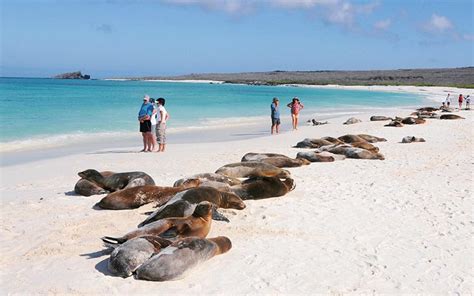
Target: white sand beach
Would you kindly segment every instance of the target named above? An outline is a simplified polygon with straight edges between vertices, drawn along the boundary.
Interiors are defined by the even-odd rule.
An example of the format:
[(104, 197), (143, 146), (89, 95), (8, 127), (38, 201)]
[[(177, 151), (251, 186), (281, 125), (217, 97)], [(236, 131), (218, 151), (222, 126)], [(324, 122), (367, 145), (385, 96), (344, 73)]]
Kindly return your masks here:
[[(309, 294), (376, 293), (473, 294), (473, 111), (454, 111), (465, 120), (428, 119), (425, 124), (396, 128), (383, 126), (386, 122), (370, 122), (371, 115), (408, 116), (413, 110), (388, 108), (384, 114), (358, 114), (361, 124), (342, 125), (348, 116), (331, 118), (326, 126), (306, 126), (303, 121), (298, 131), (247, 139), (201, 143), (169, 143), (166, 153), (132, 153), (141, 147), (118, 147), (38, 160), (2, 168), (0, 194), (2, 199), (0, 238), (1, 294), (149, 294), (172, 295)], [(246, 152), (273, 152), (295, 157), (297, 152), (306, 150), (291, 147), (303, 139), (362, 133), (384, 137), (386, 142), (375, 143), (386, 160), (366, 160), (350, 159), (289, 169), (296, 184), (296, 189), (282, 197), (247, 201), (245, 210), (222, 210), (231, 223), (213, 221), (209, 237), (228, 236), (234, 245), (228, 253), (213, 258), (188, 273), (183, 279), (166, 282), (150, 282), (111, 276), (107, 269), (108, 256), (100, 238), (106, 235), (119, 236), (133, 229), (147, 216), (143, 213), (154, 209), (150, 204), (137, 209), (117, 211), (97, 210), (92, 207), (105, 195), (84, 197), (71, 194), (78, 178), (77, 173), (90, 168), (119, 172), (144, 171), (153, 177), (157, 185), (170, 186), (179, 178), (197, 173), (212, 172), (223, 165), (239, 161)], [(419, 87), (396, 87), (405, 91), (428, 92), (435, 102), (442, 102), (447, 92), (472, 94), (472, 90)], [(423, 137), (427, 142), (406, 144), (400, 143), (404, 136)], [(391, 92), (394, 88), (377, 87)]]

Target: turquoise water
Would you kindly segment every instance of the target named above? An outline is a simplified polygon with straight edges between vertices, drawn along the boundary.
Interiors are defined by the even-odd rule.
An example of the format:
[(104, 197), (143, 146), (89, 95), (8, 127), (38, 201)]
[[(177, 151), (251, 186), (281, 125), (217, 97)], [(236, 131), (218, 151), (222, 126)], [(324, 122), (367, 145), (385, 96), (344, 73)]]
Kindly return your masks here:
[(3, 146), (11, 142), (56, 139), (66, 136), (78, 136), (85, 137), (89, 135), (130, 133), (138, 131), (137, 116), (144, 94), (149, 94), (152, 98), (163, 97), (167, 99), (166, 107), (171, 116), (169, 127), (174, 130), (212, 126), (232, 125), (267, 119), (269, 116), (270, 104), (273, 97), (278, 96), (282, 104), (281, 111), (282, 115), (288, 115), (290, 110), (284, 106), (297, 95), (305, 106), (302, 114), (328, 113), (343, 109), (363, 107), (387, 107), (416, 105), (422, 102), (423, 98), (414, 94), (293, 87), (271, 86), (258, 86), (223, 84), (137, 81), (69, 80), (14, 78), (0, 78), (0, 142)]

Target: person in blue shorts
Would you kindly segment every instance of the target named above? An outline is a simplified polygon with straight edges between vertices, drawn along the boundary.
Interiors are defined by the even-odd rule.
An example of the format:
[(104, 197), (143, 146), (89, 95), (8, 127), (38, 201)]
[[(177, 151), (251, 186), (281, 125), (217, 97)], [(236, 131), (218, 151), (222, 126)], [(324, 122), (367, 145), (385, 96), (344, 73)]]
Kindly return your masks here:
[(153, 106), (150, 102), (150, 98), (146, 94), (143, 100), (143, 103), (138, 114), (138, 118), (140, 125), (140, 132), (142, 133), (143, 141), (143, 149), (139, 152), (151, 152), (153, 148), (153, 138), (151, 133), (151, 129), (152, 125), (151, 122), (151, 118), (153, 114)]
[(277, 133), (276, 134), (280, 133), (279, 132), (280, 120), (279, 103), (279, 99), (275, 97), (271, 105), (271, 121), (272, 119), (271, 134)]

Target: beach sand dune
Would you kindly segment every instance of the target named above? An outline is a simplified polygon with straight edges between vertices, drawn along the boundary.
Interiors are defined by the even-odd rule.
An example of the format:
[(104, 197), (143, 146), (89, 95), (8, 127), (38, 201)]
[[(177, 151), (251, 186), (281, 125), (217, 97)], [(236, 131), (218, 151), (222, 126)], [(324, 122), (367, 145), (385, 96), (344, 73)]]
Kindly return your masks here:
[[(0, 220), (1, 284), (3, 293), (130, 294), (254, 294), (375, 293), (473, 293), (472, 219), (473, 153), (473, 113), (464, 111), (458, 113), (467, 119), (455, 121), (428, 120), (426, 124), (399, 128), (383, 128), (384, 122), (369, 122), (370, 114), (357, 115), (363, 122), (349, 126), (341, 125), (347, 118), (334, 118), (327, 126), (302, 126), (299, 131), (238, 141), (191, 144), (170, 144), (166, 153), (122, 153), (120, 148), (39, 161), (2, 168), (1, 185), (2, 208)], [(71, 194), (79, 171), (90, 168), (117, 171), (144, 171), (151, 175), (157, 184), (171, 186), (175, 180), (197, 173), (213, 172), (224, 164), (236, 162), (247, 152), (279, 153), (294, 157), (301, 149), (291, 147), (303, 139), (364, 133), (386, 138), (387, 142), (375, 143), (386, 160), (362, 160), (350, 159), (329, 163), (313, 163), (307, 166), (289, 169), (296, 184), (296, 189), (283, 197), (246, 201), (247, 208), (241, 211), (223, 210), (231, 223), (213, 222), (209, 237), (224, 235), (232, 239), (233, 247), (230, 252), (212, 259), (192, 271), (182, 280), (159, 283), (111, 276), (107, 270), (108, 255), (104, 250), (100, 237), (121, 235), (133, 229), (146, 217), (144, 213), (153, 209), (151, 204), (134, 210), (112, 211), (93, 209), (94, 204), (104, 196), (80, 197)], [(401, 139), (409, 135), (426, 138), (426, 143), (400, 144)], [(392, 110), (387, 116), (409, 114), (412, 110)]]

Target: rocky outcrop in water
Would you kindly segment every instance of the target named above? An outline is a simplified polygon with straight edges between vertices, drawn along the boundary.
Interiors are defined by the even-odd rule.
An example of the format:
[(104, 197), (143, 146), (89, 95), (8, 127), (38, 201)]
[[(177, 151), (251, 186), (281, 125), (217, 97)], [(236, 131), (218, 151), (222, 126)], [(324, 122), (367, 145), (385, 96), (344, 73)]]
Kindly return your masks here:
[(86, 80), (90, 79), (90, 75), (84, 74), (86, 75), (82, 75), (81, 71), (75, 71), (77, 72), (73, 72), (65, 73), (54, 76), (55, 79), (81, 79)]

